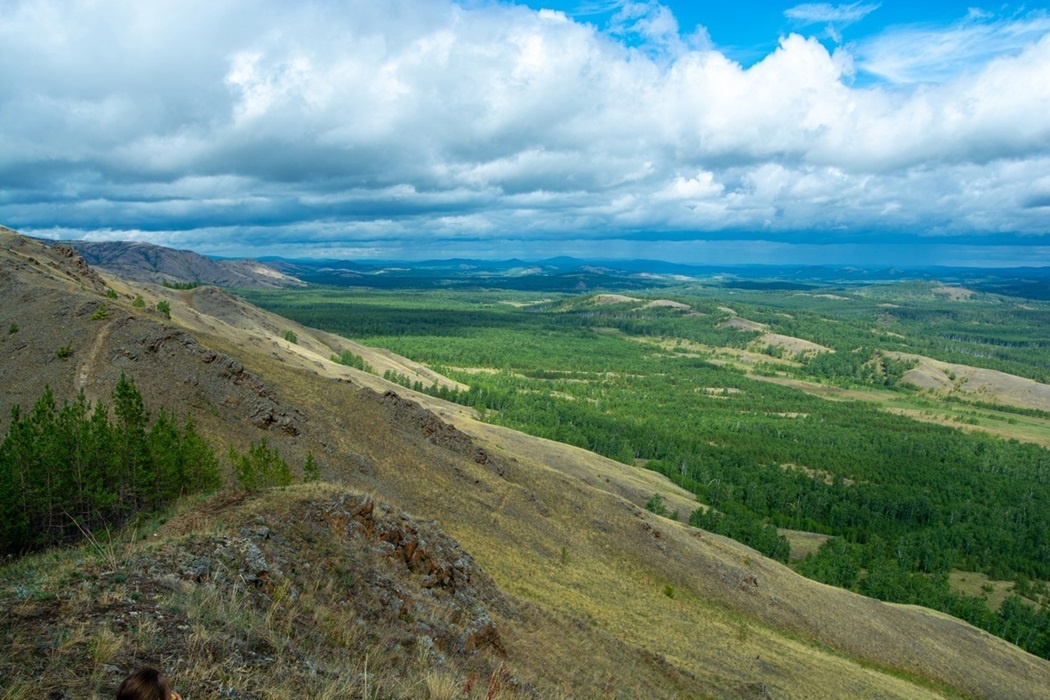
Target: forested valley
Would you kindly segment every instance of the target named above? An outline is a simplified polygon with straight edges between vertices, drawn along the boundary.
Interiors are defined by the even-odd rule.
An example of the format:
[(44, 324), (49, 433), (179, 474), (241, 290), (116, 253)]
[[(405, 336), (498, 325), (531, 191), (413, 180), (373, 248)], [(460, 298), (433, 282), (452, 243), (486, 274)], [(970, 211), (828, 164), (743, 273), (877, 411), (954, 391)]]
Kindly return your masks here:
[[(1044, 407), (1012, 404), (992, 395), (921, 390), (905, 378), (916, 364), (911, 355), (1003, 372), (1044, 383), (1050, 382), (1050, 343), (1038, 329), (1050, 327), (1050, 304), (913, 282), (810, 290), (750, 289), (723, 285), (674, 284), (628, 296), (497, 290), (381, 290), (329, 288), (289, 291), (242, 291), (247, 300), (297, 321), (402, 354), (470, 387), (461, 393), (388, 374), (388, 379), (476, 408), (484, 420), (589, 449), (632, 466), (656, 470), (696, 494), (699, 504), (692, 513), (660, 513), (737, 539), (815, 579), (884, 600), (923, 605), (958, 616), (1043, 657), (1050, 657), (1050, 451), (1050, 415)], [(817, 533), (824, 544), (804, 556), (792, 555), (793, 532)], [(959, 572), (977, 573), (986, 584), (976, 591), (955, 584)], [(805, 387), (834, 388), (823, 396)]]

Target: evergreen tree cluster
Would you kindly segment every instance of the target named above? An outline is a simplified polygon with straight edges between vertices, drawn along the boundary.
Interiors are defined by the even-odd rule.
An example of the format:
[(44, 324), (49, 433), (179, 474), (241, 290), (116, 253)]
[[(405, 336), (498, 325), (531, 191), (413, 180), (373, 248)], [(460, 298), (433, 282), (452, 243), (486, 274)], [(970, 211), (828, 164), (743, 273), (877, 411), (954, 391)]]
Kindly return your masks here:
[(59, 407), (49, 386), (28, 413), (16, 405), (12, 410), (10, 428), (0, 447), (0, 553), (20, 553), (73, 541), (86, 531), (123, 524), (137, 512), (158, 509), (186, 493), (215, 489), (221, 484), (217, 458), (210, 445), (197, 433), (191, 418), (180, 426), (172, 415), (162, 409), (153, 422), (133, 381), (122, 374), (112, 394), (113, 409), (101, 402), (92, 405), (81, 392), (75, 400)]
[[(229, 449), (229, 460), (233, 467), (238, 483), (247, 491), (254, 491), (264, 488), (287, 486), (293, 483), (293, 475), (289, 464), (280, 456), (276, 447), (269, 446), (264, 436), (258, 444), (252, 442), (247, 454), (240, 454), (232, 445)], [(308, 479), (312, 479), (317, 470), (311, 452), (308, 456), (307, 466), (304, 470)]]
[(196, 281), (189, 282), (187, 281), (171, 281), (164, 279), (166, 280), (162, 280), (162, 286), (172, 289), (179, 290), (191, 290), (200, 287), (203, 283)]
[(347, 349), (344, 349), (339, 356), (331, 355), (331, 361), (370, 373), (374, 373), (373, 368), (366, 362), (362, 356), (358, 355)]

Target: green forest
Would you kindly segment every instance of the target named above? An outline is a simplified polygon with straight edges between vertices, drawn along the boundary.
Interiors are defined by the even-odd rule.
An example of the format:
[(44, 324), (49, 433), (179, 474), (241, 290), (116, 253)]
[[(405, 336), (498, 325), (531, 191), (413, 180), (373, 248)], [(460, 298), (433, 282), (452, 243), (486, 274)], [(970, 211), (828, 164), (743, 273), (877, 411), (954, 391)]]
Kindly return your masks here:
[(75, 400), (59, 406), (49, 386), (30, 410), (23, 412), (19, 406), (13, 407), (9, 430), (0, 447), (0, 554), (17, 554), (78, 540), (87, 534), (121, 526), (138, 513), (158, 510), (184, 494), (215, 489), (221, 484), (217, 459), (210, 445), (198, 434), (191, 419), (180, 423), (163, 409), (153, 421), (134, 382), (122, 375), (112, 391), (112, 413), (106, 403), (91, 404), (81, 392)]
[[(184, 495), (217, 490), (224, 485), (218, 459), (212, 446), (199, 434), (191, 417), (180, 422), (163, 408), (153, 419), (134, 381), (122, 373), (111, 394), (112, 412), (109, 404), (88, 402), (82, 390), (73, 401), (58, 405), (51, 387), (47, 387), (29, 412), (16, 405), (12, 408), (10, 426), (0, 445), (0, 554), (19, 555), (53, 546), (72, 544), (84, 538), (98, 538), (127, 524), (139, 515), (159, 512)], [(297, 477), (275, 446), (262, 437), (243, 453), (231, 445), (226, 456), (237, 486), (246, 491), (290, 485)], [(302, 468), (302, 481), (319, 480), (319, 469), (310, 452)]]
[[(692, 285), (667, 287), (629, 299), (500, 290), (327, 290), (243, 292), (250, 301), (295, 320), (399, 353), (471, 387), (465, 392), (415, 385), (419, 389), (476, 408), (485, 420), (589, 449), (627, 464), (659, 471), (714, 508), (692, 512), (690, 523), (740, 540), (785, 563), (791, 550), (782, 529), (816, 532), (830, 537), (819, 552), (792, 564), (803, 575), (885, 600), (919, 604), (952, 613), (1044, 657), (1050, 657), (1050, 618), (1045, 580), (1050, 579), (1050, 452), (1037, 444), (961, 430), (888, 412), (872, 401), (828, 400), (764, 379), (778, 377), (891, 394), (918, 406), (944, 403), (900, 381), (912, 364), (888, 354), (902, 352), (1008, 372), (1040, 381), (1050, 380), (1050, 342), (1032, 329), (1050, 327), (1050, 305), (985, 294), (950, 299), (928, 282), (801, 292)], [(766, 326), (763, 330), (820, 344), (834, 352), (792, 352), (779, 345), (757, 349), (761, 359), (746, 369), (731, 359), (757, 341), (763, 331), (728, 322), (737, 317)], [(1013, 594), (993, 610), (986, 599), (951, 589), (948, 574), (953, 571), (981, 572), (995, 580), (1014, 580)], [(991, 411), (979, 419), (1010, 421), (1026, 412), (1045, 420), (1045, 412), (972, 402)], [(657, 298), (677, 304), (647, 304)]]

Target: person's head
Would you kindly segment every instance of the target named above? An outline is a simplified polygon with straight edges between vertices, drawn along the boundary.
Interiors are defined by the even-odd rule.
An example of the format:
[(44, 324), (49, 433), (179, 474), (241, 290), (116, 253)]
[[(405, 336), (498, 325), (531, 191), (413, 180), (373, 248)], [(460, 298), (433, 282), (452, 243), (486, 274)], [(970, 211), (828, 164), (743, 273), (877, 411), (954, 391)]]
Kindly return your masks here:
[(179, 699), (179, 695), (173, 692), (167, 680), (162, 673), (149, 667), (141, 669), (125, 679), (118, 690), (117, 695), (117, 700), (174, 700)]

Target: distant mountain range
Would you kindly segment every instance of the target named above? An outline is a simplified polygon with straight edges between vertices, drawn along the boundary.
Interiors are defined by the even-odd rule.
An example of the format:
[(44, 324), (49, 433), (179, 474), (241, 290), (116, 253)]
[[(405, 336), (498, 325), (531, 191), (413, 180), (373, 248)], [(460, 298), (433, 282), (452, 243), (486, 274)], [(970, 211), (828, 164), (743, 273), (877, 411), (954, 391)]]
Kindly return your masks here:
[(177, 250), (141, 242), (95, 242), (76, 240), (64, 242), (78, 252), (88, 264), (130, 280), (160, 284), (164, 282), (197, 283), (228, 287), (275, 288), (305, 286), (303, 282), (272, 267), (254, 260), (213, 259), (188, 250)]
[(982, 291), (1035, 299), (1050, 299), (1050, 267), (1007, 268), (921, 267), (863, 267), (843, 265), (710, 265), (677, 263), (657, 260), (586, 260), (564, 256), (532, 261), (518, 259), (496, 260), (455, 259), (413, 261), (358, 261), (326, 259), (290, 259), (267, 257), (256, 260), (211, 258), (188, 250), (175, 250), (146, 243), (67, 241), (91, 265), (135, 281), (197, 283), (227, 287), (270, 288), (296, 287), (311, 284), (381, 288), (453, 288), (494, 287), (520, 290), (559, 292), (640, 289), (694, 282), (734, 288), (805, 289), (819, 286), (868, 284), (910, 280), (933, 280), (961, 284)]
[(359, 286), (383, 288), (443, 288), (496, 287), (511, 289), (558, 292), (640, 289), (694, 282), (736, 288), (797, 290), (825, 286), (885, 283), (906, 280), (932, 280), (960, 284), (983, 291), (1021, 297), (1050, 299), (1050, 267), (1009, 268), (921, 267), (863, 267), (843, 265), (705, 265), (676, 263), (657, 260), (586, 260), (568, 257), (556, 257), (537, 261), (452, 259), (419, 261), (371, 261), (367, 263), (339, 260), (289, 260), (278, 258), (263, 258), (266, 265), (305, 282), (341, 286)]

